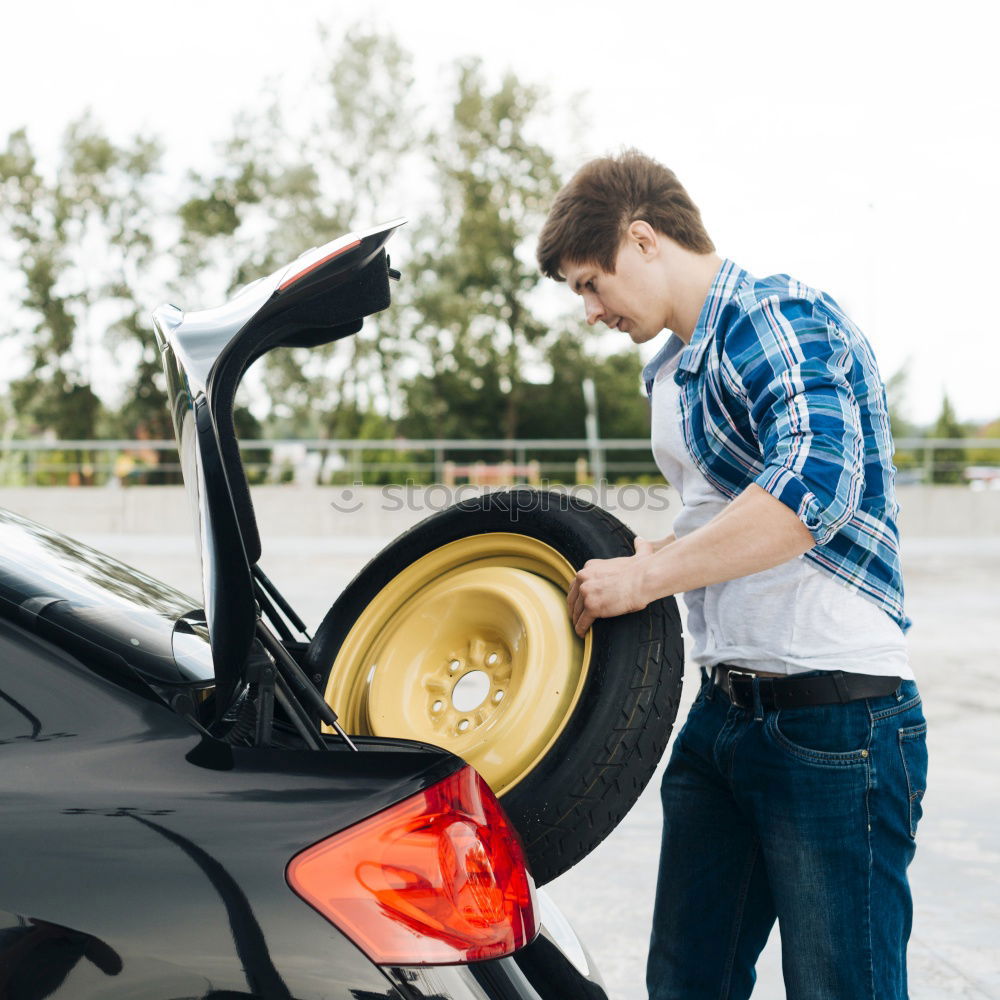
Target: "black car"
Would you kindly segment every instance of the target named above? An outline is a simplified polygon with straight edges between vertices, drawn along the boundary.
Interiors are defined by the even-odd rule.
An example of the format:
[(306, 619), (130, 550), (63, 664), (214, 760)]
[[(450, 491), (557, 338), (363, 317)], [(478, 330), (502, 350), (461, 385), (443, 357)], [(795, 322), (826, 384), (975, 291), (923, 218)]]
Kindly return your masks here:
[(381, 552), (335, 602), (313, 637), (260, 567), (261, 546), (233, 423), (235, 390), (250, 363), (271, 349), (315, 345), (357, 332), (366, 316), (386, 307), (393, 272), (385, 251), (394, 223), (327, 244), (248, 287), (221, 308), (186, 314), (168, 305), (153, 314), (168, 380), (181, 459), (196, 518), (204, 591), (196, 601), (111, 558), (16, 514), (0, 513), (0, 1000), (115, 998), (538, 998), (606, 996), (584, 948), (539, 885), (565, 870), (606, 836), (640, 793), (662, 752), (676, 711), (682, 657), (676, 609), (671, 599), (574, 637), (559, 604), (576, 570), (586, 559), (631, 551), (631, 532), (604, 512), (567, 495), (515, 490), (474, 499), (430, 518)]

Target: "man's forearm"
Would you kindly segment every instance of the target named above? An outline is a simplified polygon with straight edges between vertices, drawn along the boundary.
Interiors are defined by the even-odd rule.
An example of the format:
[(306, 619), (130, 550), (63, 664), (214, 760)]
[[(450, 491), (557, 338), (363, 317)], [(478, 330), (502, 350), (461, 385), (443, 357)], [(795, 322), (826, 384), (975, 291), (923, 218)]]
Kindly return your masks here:
[(643, 577), (642, 590), (649, 600), (691, 590), (765, 570), (799, 556), (814, 546), (814, 539), (808, 530), (790, 509), (757, 485), (751, 485), (711, 521), (695, 531), (658, 550), (641, 561)]
[(582, 636), (596, 618), (612, 617), (644, 608), (653, 600), (764, 570), (802, 554), (815, 544), (810, 533), (791, 510), (754, 483), (706, 525), (678, 540), (671, 536), (657, 543), (637, 539), (635, 556), (589, 560), (577, 574), (567, 596), (567, 608), (577, 634)]
[(672, 544), (676, 541), (676, 536), (672, 533), (662, 539), (650, 541), (650, 544), (654, 552), (658, 552), (665, 547)]

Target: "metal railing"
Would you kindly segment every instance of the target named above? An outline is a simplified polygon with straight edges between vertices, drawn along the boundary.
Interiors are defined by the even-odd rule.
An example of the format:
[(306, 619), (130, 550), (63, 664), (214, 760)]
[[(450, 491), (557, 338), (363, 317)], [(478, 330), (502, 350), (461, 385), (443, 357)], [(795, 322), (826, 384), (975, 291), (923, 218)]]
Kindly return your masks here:
[[(320, 439), (244, 440), (239, 444), (250, 483), (344, 484), (431, 483), (471, 481), (486, 485), (522, 482), (573, 483), (592, 481), (594, 468), (601, 469), (608, 482), (662, 482), (653, 460), (648, 439), (604, 439), (594, 442), (582, 439), (386, 439)], [(175, 442), (166, 440), (0, 440), (0, 486), (90, 485), (161, 485), (181, 483), (181, 471)], [(1000, 488), (1000, 438), (902, 438), (897, 440), (895, 457), (900, 483), (935, 482), (976, 483)]]

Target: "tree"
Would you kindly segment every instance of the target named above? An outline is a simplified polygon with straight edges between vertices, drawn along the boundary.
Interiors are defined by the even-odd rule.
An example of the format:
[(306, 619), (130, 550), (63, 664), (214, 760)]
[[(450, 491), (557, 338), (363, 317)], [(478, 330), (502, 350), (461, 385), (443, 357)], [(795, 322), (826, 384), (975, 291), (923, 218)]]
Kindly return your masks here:
[(918, 429), (906, 414), (907, 409), (906, 405), (909, 379), (909, 363), (907, 362), (894, 373), (885, 380), (885, 384), (890, 422), (891, 428), (894, 438), (907, 438), (919, 436)]
[[(926, 449), (917, 449), (899, 450), (898, 443), (902, 439), (922, 437), (924, 433), (906, 416), (906, 400), (909, 378), (909, 363), (907, 362), (894, 373), (885, 380), (885, 384), (890, 425), (894, 441), (897, 445), (897, 449), (893, 457), (894, 463), (899, 470), (917, 470), (926, 459)], [(918, 473), (908, 472), (910, 476)]]
[[(990, 466), (1000, 466), (1000, 448), (979, 446), (969, 449), (968, 458), (970, 464)], [(1000, 440), (1000, 417), (979, 427), (975, 434), (976, 438)]]
[(24, 128), (12, 133), (0, 158), (0, 183), (3, 189), (2, 212), (8, 235), (17, 249), (22, 282), (19, 313), (6, 334), (15, 336), (27, 347), (30, 373), (12, 382), (10, 395), (20, 424), (37, 429), (51, 429), (60, 437), (90, 436), (99, 404), (86, 378), (80, 375), (70, 360), (75, 330), (72, 297), (59, 289), (60, 278), (68, 262), (66, 230), (72, 209), (58, 189), (47, 184), (41, 175)]
[[(385, 217), (390, 196), (418, 150), (411, 59), (395, 39), (355, 28), (347, 33), (339, 47), (328, 50), (327, 107), (318, 117), (296, 130), (281, 105), (273, 101), (263, 114), (243, 114), (223, 150), (224, 169), (213, 177), (193, 176), (195, 193), (181, 208), (183, 273), (193, 275), (213, 266), (225, 276), (225, 292), (271, 271), (308, 248)], [(288, 433), (319, 437), (354, 437), (372, 428), (369, 413), (394, 394), (399, 346), (391, 316), (367, 319), (364, 333), (321, 348), (274, 351), (264, 361), (263, 383), (273, 403), (272, 422)]]
[[(936, 483), (964, 483), (964, 470), (967, 463), (967, 457), (965, 449), (961, 447), (943, 447), (935, 450), (934, 455), (932, 481)], [(958, 421), (946, 392), (942, 398), (942, 407), (931, 435), (936, 438), (962, 438), (966, 436), (966, 428)]]
[(0, 157), (0, 186), (5, 234), (16, 250), (21, 280), (19, 308), (7, 332), (25, 345), (29, 371), (11, 382), (11, 398), (22, 431), (48, 431), (60, 438), (93, 438), (103, 407), (93, 387), (96, 366), (102, 363), (107, 343), (140, 355), (136, 381), (124, 387), (131, 402), (134, 423), (162, 421), (165, 410), (157, 353), (139, 317), (143, 311), (137, 303), (136, 281), (154, 256), (152, 179), (158, 166), (161, 151), (154, 141), (138, 136), (124, 145), (115, 145), (88, 114), (70, 124), (64, 135), (54, 179), (48, 180), (40, 171), (24, 128), (11, 134)]
[(544, 356), (545, 343), (553, 334), (531, 308), (531, 295), (541, 279), (529, 244), (558, 185), (551, 153), (532, 135), (540, 130), (542, 93), (508, 73), (497, 88), (490, 88), (478, 61), (460, 65), (451, 123), (433, 137), (436, 182), (441, 194), (439, 211), (422, 226), (421, 252), (413, 269), (415, 290), (410, 299), (413, 341), (422, 349), (422, 371), (404, 384), (405, 414), (398, 425), (406, 434), (451, 437), (518, 437), (522, 430), (522, 411), (529, 383), (526, 372)]
[[(551, 380), (544, 384), (528, 386), (522, 417), (522, 437), (583, 438), (585, 433), (586, 408), (582, 386), (584, 378), (591, 377), (595, 385), (600, 434), (602, 438), (630, 438), (649, 439), (649, 407), (641, 383), (642, 364), (637, 348), (631, 346), (605, 357), (598, 356), (594, 349), (598, 337), (583, 325), (563, 331), (547, 350), (547, 359), (552, 371)], [(605, 454), (609, 479), (615, 479), (616, 465), (620, 464), (633, 470), (638, 462), (649, 461), (648, 452), (639, 455), (634, 451), (612, 451)], [(563, 452), (532, 452), (532, 456), (545, 463), (565, 464), (587, 454), (584, 449), (579, 456)]]
[(642, 389), (641, 377), (642, 363), (637, 349), (631, 344), (625, 349), (605, 357), (598, 356), (595, 350), (597, 337), (591, 330), (582, 327), (563, 331), (547, 349), (546, 357), (552, 373), (550, 380), (543, 384), (531, 385), (522, 415), (523, 437), (584, 438), (586, 409), (581, 383), (588, 377), (594, 379), (601, 436), (605, 438), (646, 438), (649, 433), (649, 407)]

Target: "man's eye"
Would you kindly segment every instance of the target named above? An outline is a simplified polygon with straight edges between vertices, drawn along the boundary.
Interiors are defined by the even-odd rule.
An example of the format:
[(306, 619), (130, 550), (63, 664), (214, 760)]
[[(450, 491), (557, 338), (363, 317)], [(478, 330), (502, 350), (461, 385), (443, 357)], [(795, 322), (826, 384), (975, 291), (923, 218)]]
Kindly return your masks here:
[(596, 287), (595, 283), (593, 279), (592, 279), (585, 283), (584, 287), (590, 291), (596, 293)]

